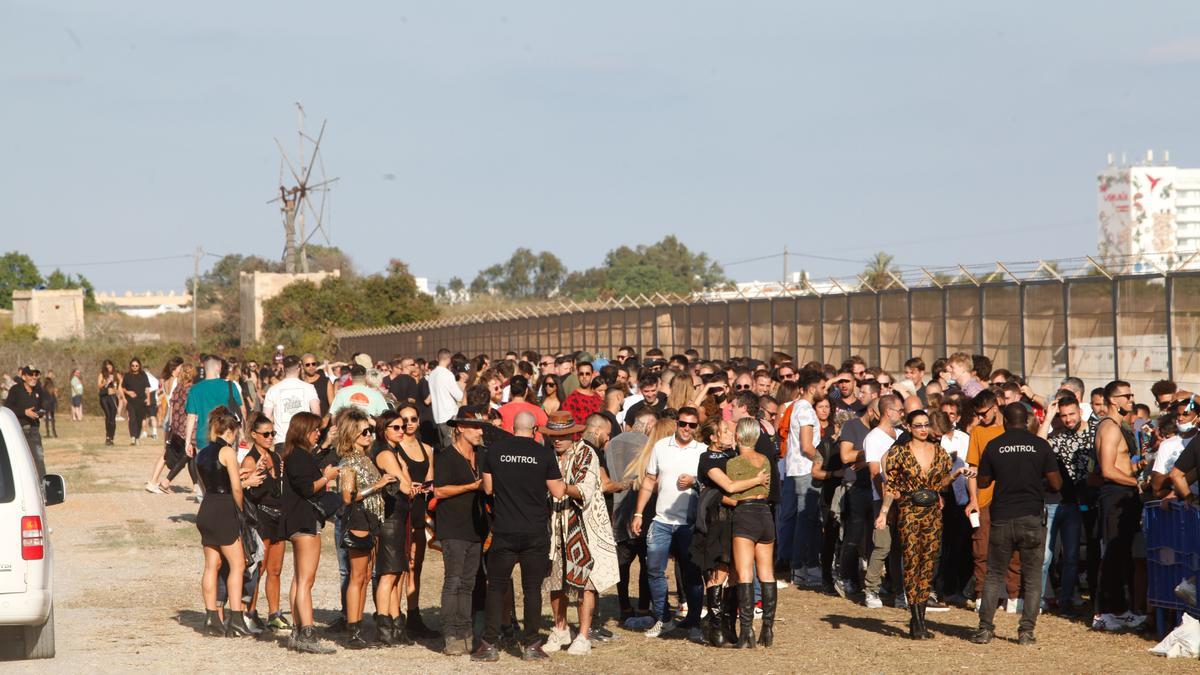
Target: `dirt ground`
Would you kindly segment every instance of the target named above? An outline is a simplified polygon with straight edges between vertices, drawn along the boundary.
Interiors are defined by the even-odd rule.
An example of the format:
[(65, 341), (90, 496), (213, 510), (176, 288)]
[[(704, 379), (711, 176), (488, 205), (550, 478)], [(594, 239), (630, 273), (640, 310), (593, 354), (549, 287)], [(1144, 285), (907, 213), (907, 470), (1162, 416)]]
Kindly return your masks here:
[[(49, 517), (56, 559), (57, 658), (50, 662), (4, 662), (4, 672), (231, 671), (350, 671), (364, 668), (408, 671), (451, 672), (487, 668), (464, 657), (440, 656), (433, 644), (312, 656), (293, 654), (274, 641), (215, 639), (202, 637), (203, 607), (200, 594), (201, 550), (193, 519), (198, 505), (187, 499), (183, 486), (173, 495), (148, 494), (141, 489), (159, 452), (157, 444), (103, 446), (102, 421), (92, 417), (81, 423), (59, 422), (61, 439), (46, 441), (48, 469), (67, 477), (68, 502), (51, 508)], [(786, 589), (781, 595), (775, 647), (750, 653), (701, 647), (680, 638), (655, 640), (615, 627), (615, 591), (602, 596), (601, 611), (619, 637), (615, 642), (597, 646), (586, 659), (559, 654), (546, 664), (529, 665), (504, 654), (498, 667), (514, 670), (637, 672), (660, 670), (736, 671), (753, 658), (761, 672), (815, 671), (840, 673), (1009, 671), (1014, 672), (1199, 672), (1196, 662), (1154, 658), (1146, 650), (1154, 644), (1149, 636), (1100, 634), (1050, 615), (1039, 618), (1037, 645), (1023, 648), (1015, 644), (1016, 616), (998, 615), (998, 640), (984, 647), (965, 641), (975, 623), (975, 614), (961, 609), (930, 617), (938, 639), (916, 643), (903, 638), (908, 614), (892, 608), (874, 610), (813, 592)], [(326, 528), (326, 548), (314, 593), (319, 623), (330, 620), (337, 605), (337, 568)], [(437, 627), (441, 572), (439, 554), (431, 551), (425, 567), (422, 605), (427, 622)], [(285, 607), (291, 565), (289, 552), (283, 583)], [(176, 483), (187, 484), (186, 473)]]

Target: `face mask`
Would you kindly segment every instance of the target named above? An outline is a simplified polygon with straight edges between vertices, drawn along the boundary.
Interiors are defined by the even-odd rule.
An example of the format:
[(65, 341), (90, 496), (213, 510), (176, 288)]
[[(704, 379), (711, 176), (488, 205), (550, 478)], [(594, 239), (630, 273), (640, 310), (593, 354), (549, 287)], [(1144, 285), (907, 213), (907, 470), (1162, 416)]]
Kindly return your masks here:
[(1189, 433), (1193, 431), (1196, 427), (1196, 421), (1194, 420), (1191, 422), (1177, 422), (1177, 427), (1180, 433)]
[(953, 378), (949, 378), (946, 383), (950, 386), (955, 386), (956, 382)]

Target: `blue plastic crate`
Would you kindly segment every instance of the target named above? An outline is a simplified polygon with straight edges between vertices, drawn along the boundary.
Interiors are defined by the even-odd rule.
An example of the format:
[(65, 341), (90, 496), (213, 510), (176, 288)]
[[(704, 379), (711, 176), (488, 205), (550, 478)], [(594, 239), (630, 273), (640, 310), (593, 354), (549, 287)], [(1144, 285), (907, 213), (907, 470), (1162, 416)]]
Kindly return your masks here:
[(1158, 608), (1189, 611), (1200, 614), (1200, 606), (1187, 604), (1174, 593), (1174, 589), (1182, 580), (1194, 577), (1200, 586), (1200, 509), (1175, 501), (1169, 502), (1168, 508), (1164, 510), (1158, 501), (1146, 503), (1143, 515), (1143, 524), (1147, 545), (1147, 598), (1150, 605)]

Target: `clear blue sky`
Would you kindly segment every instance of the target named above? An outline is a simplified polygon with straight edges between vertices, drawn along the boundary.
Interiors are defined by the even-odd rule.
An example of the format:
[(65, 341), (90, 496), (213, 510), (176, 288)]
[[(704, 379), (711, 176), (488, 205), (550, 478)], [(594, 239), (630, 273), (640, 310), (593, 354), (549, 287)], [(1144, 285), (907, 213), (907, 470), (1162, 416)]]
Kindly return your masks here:
[[(904, 265), (1078, 256), (1096, 250), (1095, 175), (1109, 152), (1170, 149), (1177, 165), (1200, 166), (1196, 74), (1200, 61), (1200, 3), (1010, 2), (1006, 3), (620, 2), (175, 3), (0, 0), (0, 213), (4, 250), (26, 250), (42, 266), (188, 254), (199, 243), (210, 251), (278, 256), (283, 243), (277, 210), (265, 203), (277, 190), (279, 164), (272, 137), (293, 144), (296, 101), (303, 101), (313, 127), (328, 117), (326, 167), (342, 180), (332, 197), (332, 239), (366, 272), (381, 270), (391, 256), (407, 261), (417, 276), (466, 278), (520, 246), (555, 251), (572, 269), (594, 265), (615, 245), (652, 242), (671, 232), (720, 261), (736, 261), (782, 250), (860, 260), (886, 248)], [(182, 288), (191, 260), (75, 267), (103, 290)], [(738, 280), (778, 277), (778, 259), (726, 268)], [(862, 265), (820, 260), (793, 260), (816, 275), (849, 274)]]

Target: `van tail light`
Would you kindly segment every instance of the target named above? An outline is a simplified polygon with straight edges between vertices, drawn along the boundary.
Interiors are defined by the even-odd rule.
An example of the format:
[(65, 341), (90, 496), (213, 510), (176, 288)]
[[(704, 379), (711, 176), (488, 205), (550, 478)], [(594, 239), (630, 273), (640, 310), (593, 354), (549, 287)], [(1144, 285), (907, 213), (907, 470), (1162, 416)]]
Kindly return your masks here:
[(41, 560), (44, 556), (44, 537), (42, 521), (40, 516), (24, 516), (21, 520), (21, 547), (23, 560)]

